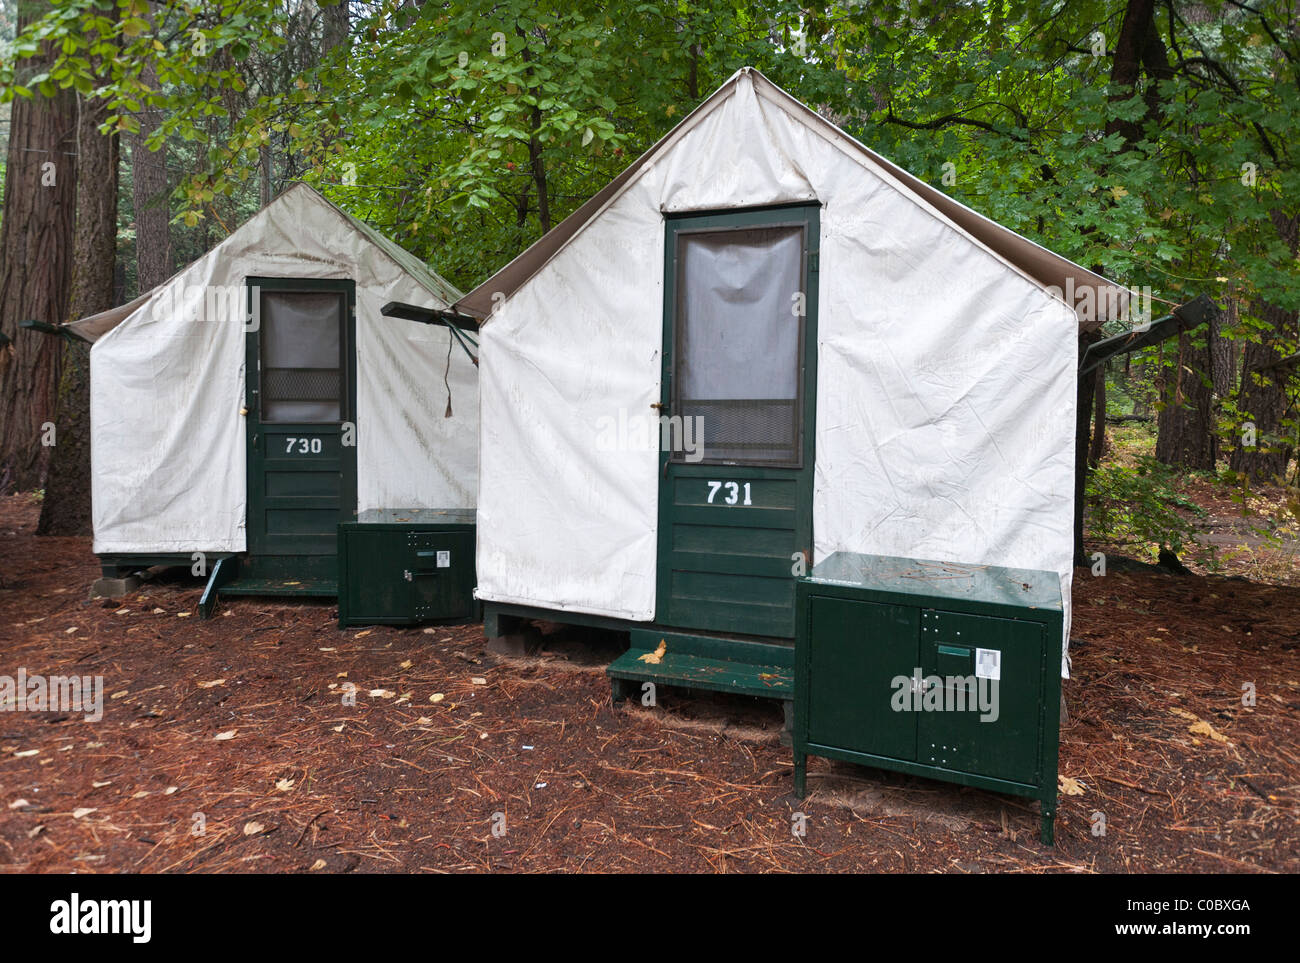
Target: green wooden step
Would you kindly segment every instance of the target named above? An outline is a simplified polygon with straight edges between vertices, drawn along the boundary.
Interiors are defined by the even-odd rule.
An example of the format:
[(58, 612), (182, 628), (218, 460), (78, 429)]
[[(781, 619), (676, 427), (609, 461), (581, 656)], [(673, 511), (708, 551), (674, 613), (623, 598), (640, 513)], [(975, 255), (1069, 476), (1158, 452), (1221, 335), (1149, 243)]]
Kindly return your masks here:
[(249, 578), (241, 578), (220, 587), (220, 594), (231, 596), (296, 596), (337, 597), (337, 581), (305, 578), (296, 579)]
[(793, 671), (787, 667), (713, 658), (666, 651), (660, 663), (654, 665), (640, 658), (654, 650), (633, 647), (608, 666), (606, 671), (610, 679), (645, 682), (688, 688), (737, 693), (772, 699), (789, 700), (793, 698)]

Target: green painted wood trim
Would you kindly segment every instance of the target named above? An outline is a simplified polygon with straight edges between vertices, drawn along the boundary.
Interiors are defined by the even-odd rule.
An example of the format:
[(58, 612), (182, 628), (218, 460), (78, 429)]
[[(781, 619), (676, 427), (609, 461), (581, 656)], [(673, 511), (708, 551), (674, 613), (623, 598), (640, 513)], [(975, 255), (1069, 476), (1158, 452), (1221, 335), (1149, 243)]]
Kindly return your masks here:
[[(258, 570), (269, 567), (263, 560), (273, 556), (259, 527), (273, 501), (265, 494), (263, 481), (268, 460), (257, 440), (266, 428), (261, 421), (260, 384), (260, 330), (245, 332), (246, 485), (247, 495), (246, 522), (249, 556)], [(343, 293), (346, 303), (341, 345), (345, 389), (340, 406), (341, 423), (357, 424), (356, 285), (352, 279), (327, 279), (255, 276), (245, 279), (247, 311), (252, 315), (254, 291), (323, 291)], [(357, 445), (339, 444), (338, 463), (340, 476), (339, 521), (351, 521), (357, 514)], [(277, 556), (291, 558), (296, 550), (308, 555), (317, 554), (317, 536), (309, 536), (305, 542), (295, 542), (291, 536), (277, 536)], [(276, 423), (268, 427), (276, 431), (301, 430), (305, 433), (321, 433), (322, 425)], [(331, 463), (315, 466), (320, 470), (330, 470)], [(330, 572), (329, 579), (336, 581), (336, 572)], [(332, 549), (328, 554), (333, 557), (337, 549)], [(279, 568), (272, 562), (270, 568)]]
[[(725, 211), (709, 211), (665, 217), (663, 325), (660, 412), (676, 413), (675, 356), (678, 323), (677, 238), (684, 233), (764, 227), (799, 226), (804, 230), (803, 252), (805, 307), (800, 347), (799, 378), (801, 432), (800, 460), (797, 466), (744, 465), (735, 466), (704, 462), (688, 463), (668, 451), (660, 451), (656, 580), (656, 618), (663, 623), (673, 623), (673, 576), (680, 554), (672, 550), (674, 523), (793, 530), (793, 552), (803, 552), (806, 567), (812, 567), (818, 324), (820, 225), (820, 204), (812, 203)], [(722, 516), (715, 506), (679, 506), (674, 503), (675, 479), (725, 477), (739, 482), (794, 479), (796, 487), (792, 525), (789, 509), (751, 507)], [(773, 609), (761, 609), (720, 598), (689, 605), (696, 617), (690, 628), (742, 634), (768, 634), (775, 625), (786, 624), (779, 637), (792, 639), (795, 633), (793, 584), (786, 598), (773, 597)], [(692, 553), (690, 571), (794, 580), (793, 560), (787, 556), (782, 570), (776, 556), (766, 557), (762, 563), (740, 562), (733, 553)]]

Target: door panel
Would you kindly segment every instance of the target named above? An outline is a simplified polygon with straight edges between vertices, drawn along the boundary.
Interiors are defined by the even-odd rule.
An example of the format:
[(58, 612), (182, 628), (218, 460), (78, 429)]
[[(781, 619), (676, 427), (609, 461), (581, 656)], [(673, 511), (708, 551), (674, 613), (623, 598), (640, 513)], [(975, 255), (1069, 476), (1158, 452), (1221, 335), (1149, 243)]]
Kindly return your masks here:
[(917, 759), (917, 713), (895, 706), (896, 678), (912, 679), (918, 665), (919, 611), (914, 607), (813, 596), (809, 604), (809, 656), (811, 663), (808, 720), (810, 742), (910, 761)]
[(354, 520), (356, 505), (356, 452), (353, 429), (344, 439), (345, 424), (355, 424), (354, 284), (349, 281), (250, 278), (249, 301), (256, 328), (247, 334), (247, 376), (248, 494), (247, 539), (252, 573), (268, 574), (278, 566), (280, 572), (334, 578), (338, 522)]
[(475, 540), (473, 535), (460, 533), (418, 533), (410, 536), (408, 540), (411, 562), (413, 610), (416, 619), (430, 618), (445, 619), (463, 618), (470, 615), (473, 597), (464, 587), (464, 572), (473, 562)]
[(794, 554), (801, 551), (810, 562), (817, 267), (818, 208), (805, 205), (724, 214), (669, 218), (666, 229), (664, 362), (660, 414), (687, 420), (699, 430), (679, 433), (696, 441), (695, 451), (661, 451), (656, 622), (678, 628), (794, 638)]
[[(944, 709), (919, 713), (918, 742), (920, 762), (1027, 784), (1036, 783), (1039, 763), (1037, 754), (1039, 710), (1043, 681), (1042, 625), (1038, 623), (926, 609), (922, 614), (921, 666), (926, 677), (939, 676)], [(977, 679), (976, 661), (982, 649), (997, 667), (997, 685)], [(987, 711), (980, 711), (979, 692), (966, 679), (984, 686)]]

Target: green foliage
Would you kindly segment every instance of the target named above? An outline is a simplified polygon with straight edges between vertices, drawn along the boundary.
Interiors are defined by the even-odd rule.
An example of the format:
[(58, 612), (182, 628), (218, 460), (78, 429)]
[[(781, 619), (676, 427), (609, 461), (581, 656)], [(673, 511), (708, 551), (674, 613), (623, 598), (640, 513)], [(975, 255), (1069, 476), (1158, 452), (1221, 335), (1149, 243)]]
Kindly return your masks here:
[[(425, 259), (462, 288), (480, 282), (591, 196), (743, 64), (752, 64), (871, 147), (967, 204), (1073, 260), (1176, 304), (1202, 292), (1241, 305), (1239, 325), (1228, 334), (1238, 342), (1268, 340), (1283, 355), (1296, 351), (1295, 336), (1254, 313), (1262, 299), (1284, 309), (1300, 309), (1300, 273), (1276, 217), (1295, 216), (1300, 195), (1300, 49), (1291, 8), (1280, 0), (1176, 0), (1159, 6), (1155, 21), (1168, 70), (1147, 70), (1135, 90), (1112, 87), (1113, 50), (1129, 5), (1125, 0), (938, 4), (909, 0), (801, 4), (744, 0), (602, 3), (591, 0), (460, 0), (415, 4), (400, 0), (353, 3), (351, 42), (321, 55), (312, 0), (54, 0), (0, 60), (0, 88), (5, 99), (73, 88), (110, 104), (110, 126), (131, 132), (146, 106), (162, 111), (166, 120), (151, 137), (182, 169), (173, 206), (184, 258), (211, 246), (254, 207), (261, 163), (269, 154), (279, 177), (303, 177)], [(1142, 353), (1141, 382), (1123, 386), (1127, 397), (1154, 406), (1178, 353), (1154, 347)], [(1223, 398), (1225, 441), (1250, 414)], [(59, 55), (49, 67), (30, 66), (41, 43), (53, 44)], [(1297, 428), (1292, 417), (1266, 443), (1287, 443)]]
[(1176, 471), (1148, 456), (1140, 456), (1133, 465), (1111, 462), (1104, 463), (1089, 475), (1086, 496), (1092, 538), (1102, 543), (1131, 549), (1155, 559), (1160, 549), (1167, 548), (1182, 557), (1185, 553), (1200, 563), (1212, 563), (1214, 549), (1199, 542), (1196, 520), (1206, 517), (1206, 511), (1176, 489)]

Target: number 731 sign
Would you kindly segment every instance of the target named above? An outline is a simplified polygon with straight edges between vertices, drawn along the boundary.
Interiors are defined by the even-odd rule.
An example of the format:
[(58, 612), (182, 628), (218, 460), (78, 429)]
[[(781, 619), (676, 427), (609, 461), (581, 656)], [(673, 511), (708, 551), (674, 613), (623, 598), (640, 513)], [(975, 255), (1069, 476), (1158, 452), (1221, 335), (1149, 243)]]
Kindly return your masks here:
[[(742, 484), (734, 481), (708, 481), (709, 491), (706, 503), (712, 504), (741, 505), (752, 506), (751, 483), (747, 482)], [(720, 491), (726, 492), (721, 498), (717, 498)], [(743, 501), (741, 496), (743, 490)]]

